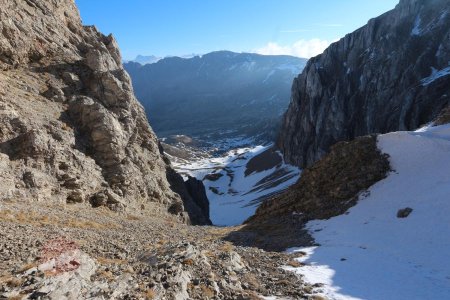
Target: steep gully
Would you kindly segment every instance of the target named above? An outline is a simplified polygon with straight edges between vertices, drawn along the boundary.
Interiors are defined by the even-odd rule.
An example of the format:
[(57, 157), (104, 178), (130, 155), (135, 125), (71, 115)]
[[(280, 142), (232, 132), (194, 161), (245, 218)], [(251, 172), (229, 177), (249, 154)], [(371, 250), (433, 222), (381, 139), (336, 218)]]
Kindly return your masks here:
[[(341, 141), (350, 141), (359, 136), (402, 130), (410, 130), (415, 129), (435, 119), (449, 103), (450, 72), (448, 66), (450, 59), (450, 9), (447, 1), (441, 0), (426, 1), (418, 0), (410, 1), (402, 0), (395, 9), (369, 21), (367, 25), (348, 35), (332, 45), (321, 55), (310, 59), (304, 71), (294, 80), (290, 105), (284, 117), (283, 124), (276, 145), (281, 152), (285, 161), (303, 168), (317, 168), (316, 162), (326, 155), (334, 144)], [(268, 219), (279, 217), (276, 207), (283, 207), (285, 217), (294, 212), (309, 213), (309, 209), (297, 207), (312, 202), (311, 195), (293, 197), (289, 195), (301, 189), (302, 182), (317, 192), (319, 187), (314, 187), (314, 181), (310, 184), (308, 179), (302, 179), (286, 193), (268, 201), (258, 209), (255, 216), (248, 221), (252, 223), (266, 215)], [(361, 191), (381, 179), (387, 168), (382, 167), (379, 175), (369, 177), (369, 183), (354, 187), (348, 195), (333, 194), (329, 200), (325, 200), (317, 207), (323, 209), (337, 199), (350, 200)], [(208, 177), (204, 171), (215, 165), (202, 164), (206, 168), (197, 176), (208, 184), (212, 198), (223, 192), (211, 183), (211, 179), (220, 182), (220, 178), (226, 178), (226, 167), (221, 166), (224, 172)], [(343, 151), (349, 156), (358, 155), (358, 143), (375, 144), (370, 140), (358, 140), (350, 144), (351, 152)], [(333, 170), (335, 166), (320, 162), (324, 167), (324, 174)], [(375, 157), (381, 157), (372, 146), (371, 154)], [(339, 151), (343, 147), (336, 147), (333, 155), (342, 155)], [(365, 169), (370, 161), (363, 161), (360, 166)], [(338, 214), (345, 210), (345, 205), (333, 213)], [(196, 173), (199, 166), (194, 164), (192, 168)], [(363, 177), (368, 176), (369, 172), (358, 174)], [(186, 166), (178, 165), (182, 169), (187, 170)], [(341, 184), (352, 185), (344, 180)], [(339, 186), (339, 180), (333, 184)]]

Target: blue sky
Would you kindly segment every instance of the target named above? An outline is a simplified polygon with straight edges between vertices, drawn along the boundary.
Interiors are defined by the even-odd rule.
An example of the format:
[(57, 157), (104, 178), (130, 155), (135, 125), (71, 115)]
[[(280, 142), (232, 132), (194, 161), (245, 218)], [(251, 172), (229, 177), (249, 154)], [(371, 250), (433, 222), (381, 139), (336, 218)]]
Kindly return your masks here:
[(331, 42), (366, 24), (368, 20), (394, 8), (399, 0), (378, 0), (374, 1), (346, 0), (191, 0), (74, 0), (79, 7), (84, 25), (95, 25), (105, 34), (113, 33), (119, 42), (124, 59), (132, 59), (138, 54), (163, 56), (172, 55), (201, 54), (218, 50), (230, 50), (238, 52), (256, 52), (264, 54), (288, 54), (306, 57), (318, 54)]

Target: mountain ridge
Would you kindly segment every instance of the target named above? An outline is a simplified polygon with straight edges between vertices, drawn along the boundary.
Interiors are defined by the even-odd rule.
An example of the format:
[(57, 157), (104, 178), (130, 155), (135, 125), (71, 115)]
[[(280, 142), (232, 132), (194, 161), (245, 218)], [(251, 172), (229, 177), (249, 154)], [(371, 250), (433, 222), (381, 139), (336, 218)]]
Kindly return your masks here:
[(413, 1), (402, 1), (392, 10), (376, 18), (372, 19), (364, 26), (334, 43), (320, 55), (310, 59), (305, 69), (294, 81), (292, 88), (292, 99), (284, 118), (277, 144), (283, 153), (287, 162), (303, 167), (309, 166), (323, 156), (334, 143), (373, 133), (383, 133), (399, 130), (412, 130), (434, 119), (450, 101), (448, 88), (450, 78), (445, 71), (450, 60), (449, 28), (450, 20), (450, 11), (446, 0), (421, 1)]
[(236, 53), (229, 51), (217, 51), (193, 58), (167, 57), (153, 64), (142, 66), (135, 63), (129, 63), (124, 66), (132, 77), (135, 91), (138, 98), (147, 110), (154, 129), (160, 137), (165, 137), (175, 134), (182, 134), (195, 137), (203, 136), (203, 140), (214, 140), (216, 135), (232, 137), (243, 136), (250, 137), (262, 132), (274, 136), (277, 129), (272, 123), (277, 123), (289, 100), (290, 85), (295, 73), (300, 72), (306, 60), (288, 56), (266, 56), (248, 53)]
[(82, 26), (80, 17), (74, 1), (68, 0), (51, 2), (36, 0), (23, 1), (3, 0), (0, 11), (0, 66), (2, 70), (0, 143), (2, 179), (1, 199), (19, 198), (58, 203), (83, 203), (94, 207), (105, 206), (115, 210), (166, 214), (185, 222), (207, 222), (202, 218), (190, 220), (189, 213), (185, 211), (183, 202), (193, 203), (191, 196), (183, 199), (173, 191), (166, 175), (170, 167), (160, 151), (158, 140), (149, 125), (143, 109), (134, 96), (129, 76), (123, 68), (119, 49), (115, 37), (102, 35), (94, 26)]

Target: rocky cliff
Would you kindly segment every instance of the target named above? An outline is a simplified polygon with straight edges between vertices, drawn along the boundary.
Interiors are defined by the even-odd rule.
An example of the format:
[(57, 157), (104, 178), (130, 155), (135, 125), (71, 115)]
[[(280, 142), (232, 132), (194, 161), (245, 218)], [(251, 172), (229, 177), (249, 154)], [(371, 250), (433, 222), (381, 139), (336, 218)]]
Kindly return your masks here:
[(143, 108), (134, 97), (130, 79), (122, 66), (120, 53), (113, 35), (105, 36), (92, 26), (82, 26), (79, 14), (73, 0), (0, 0), (0, 185), (0, 199), (31, 199), (56, 203), (89, 203), (93, 206), (107, 206), (113, 209), (138, 211), (160, 214), (170, 212), (185, 221), (189, 221), (188, 213), (184, 211), (184, 202), (195, 206), (191, 197), (183, 199), (172, 190), (166, 174), (170, 167), (163, 158), (155, 135), (149, 126)]
[(283, 122), (282, 130), (277, 143), (285, 155), (286, 161), (303, 167), (311, 165), (325, 154), (334, 143), (372, 133), (383, 133), (398, 130), (412, 130), (432, 120), (450, 100), (450, 4), (448, 0), (401, 0), (395, 9), (369, 21), (367, 25), (352, 33), (330, 46), (323, 54), (311, 59), (301, 75), (294, 80), (290, 105)]

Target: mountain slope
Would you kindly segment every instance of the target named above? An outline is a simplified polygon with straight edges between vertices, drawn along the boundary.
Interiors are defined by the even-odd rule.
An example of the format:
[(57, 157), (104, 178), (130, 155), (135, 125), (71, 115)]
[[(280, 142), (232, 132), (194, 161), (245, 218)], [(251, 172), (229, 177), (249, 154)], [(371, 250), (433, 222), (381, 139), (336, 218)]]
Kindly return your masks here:
[(377, 140), (375, 136), (364, 136), (349, 142), (340, 142), (333, 146), (328, 154), (311, 166), (303, 170), (299, 180), (284, 192), (268, 199), (259, 206), (254, 215), (249, 218), (240, 232), (230, 234), (230, 240), (247, 245), (255, 245), (270, 250), (282, 251), (287, 248), (302, 245), (309, 245), (312, 241), (311, 237), (304, 230), (304, 226), (308, 221), (316, 219), (325, 219), (345, 213), (348, 209), (356, 204), (360, 194), (377, 182), (385, 177), (390, 169), (389, 162), (386, 156), (381, 153), (377, 147)]
[(311, 59), (301, 75), (294, 80), (292, 91), (292, 99), (282, 125), (282, 129), (277, 143), (284, 155), (287, 162), (303, 167), (308, 166), (323, 156), (334, 143), (372, 133), (383, 133), (399, 130), (412, 130), (434, 119), (440, 111), (450, 100), (450, 77), (448, 72), (450, 59), (450, 8), (447, 0), (402, 0), (395, 9), (369, 21), (367, 25), (352, 33), (330, 46), (323, 54)]
[(221, 51), (187, 59), (172, 57), (163, 59), (153, 64), (142, 66), (135, 63), (126, 63), (125, 67), (132, 77), (137, 97), (148, 111), (148, 116), (158, 136), (163, 137), (174, 134), (183, 134), (196, 137), (201, 136), (205, 139), (216, 139), (221, 136), (234, 137), (241, 135), (250, 136), (262, 133), (269, 134), (274, 134), (281, 115), (287, 107), (290, 95), (290, 85), (295, 75), (303, 69), (306, 60), (287, 56), (266, 56), (244, 53), (240, 54), (226, 51)]
[[(112, 209), (165, 215), (169, 212), (180, 220), (189, 221), (180, 196), (171, 189), (172, 182), (167, 181), (167, 173), (171, 169), (161, 154), (157, 139), (149, 125), (143, 109), (134, 96), (130, 78), (123, 68), (119, 50), (113, 35), (105, 36), (92, 26), (83, 27), (76, 7), (73, 0), (55, 1), (29, 0), (25, 1), (1, 0), (0, 5), (0, 120), (0, 174), (1, 180), (0, 199), (36, 200), (51, 203), (87, 203), (95, 207), (106, 206)], [(190, 196), (182, 200), (190, 203), (194, 201)]]
[(220, 226), (231, 226), (241, 224), (254, 213), (259, 205), (266, 199), (282, 192), (298, 180), (301, 171), (293, 166), (285, 164), (279, 151), (275, 151), (272, 146), (257, 146), (252, 147), (233, 149), (220, 156), (189, 157), (185, 159), (175, 153), (168, 155), (175, 169), (184, 176), (193, 176), (202, 181), (206, 188), (206, 193), (210, 203), (211, 219), (214, 224)]
[[(450, 262), (444, 258), (450, 249), (448, 218), (450, 211), (450, 203), (447, 197), (450, 191), (450, 124), (436, 127), (429, 127), (413, 132), (395, 132), (378, 137), (378, 147), (389, 156), (390, 163), (394, 171), (385, 179), (372, 186), (365, 196), (361, 196), (357, 205), (348, 210), (348, 213), (328, 220), (316, 220), (308, 222), (307, 229), (320, 246), (291, 250), (307, 252), (307, 255), (299, 259), (307, 266), (295, 269), (300, 274), (305, 275), (305, 279), (312, 284), (321, 283), (326, 285), (321, 288), (327, 299), (419, 299), (446, 298), (450, 293)], [(411, 208), (409, 216), (405, 208)]]

